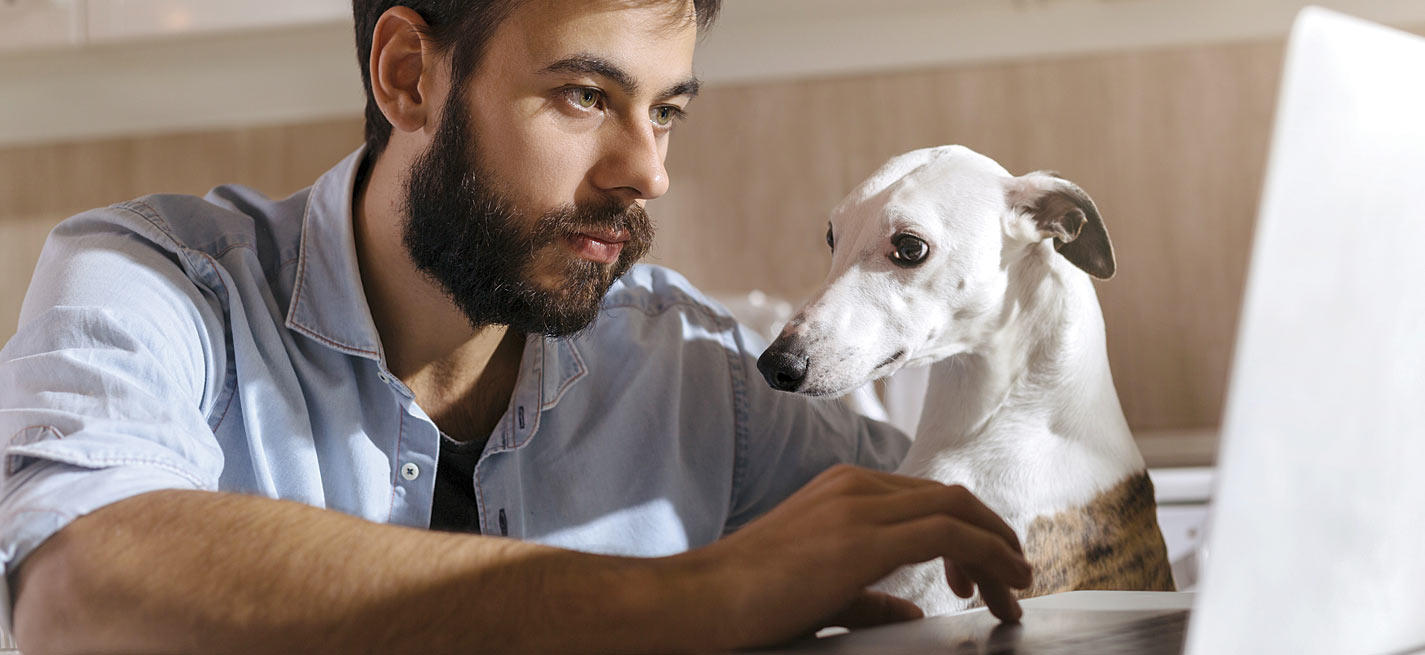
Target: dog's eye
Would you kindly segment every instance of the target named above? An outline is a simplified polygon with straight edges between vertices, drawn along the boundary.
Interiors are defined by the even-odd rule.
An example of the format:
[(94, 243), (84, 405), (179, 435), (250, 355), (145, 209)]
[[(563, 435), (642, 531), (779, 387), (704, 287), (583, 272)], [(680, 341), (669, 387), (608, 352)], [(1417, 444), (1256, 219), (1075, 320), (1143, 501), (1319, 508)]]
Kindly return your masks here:
[(891, 256), (892, 261), (903, 266), (910, 266), (918, 264), (928, 255), (928, 244), (920, 238), (907, 234), (900, 234), (893, 238), (892, 242), (896, 249)]
[(832, 227), (828, 223), (828, 229), (826, 233), (826, 240), (828, 247), (834, 250), (834, 243)]

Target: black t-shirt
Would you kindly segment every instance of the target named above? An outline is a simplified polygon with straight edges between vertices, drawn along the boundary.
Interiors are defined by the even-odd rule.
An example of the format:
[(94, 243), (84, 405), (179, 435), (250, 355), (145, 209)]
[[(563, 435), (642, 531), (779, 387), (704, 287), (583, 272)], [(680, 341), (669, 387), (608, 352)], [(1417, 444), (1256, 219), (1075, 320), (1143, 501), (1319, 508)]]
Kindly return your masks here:
[(431, 512), (430, 528), (434, 530), (481, 534), (473, 477), (475, 468), (485, 444), (479, 441), (458, 442), (442, 433), (438, 461), (438, 466)]

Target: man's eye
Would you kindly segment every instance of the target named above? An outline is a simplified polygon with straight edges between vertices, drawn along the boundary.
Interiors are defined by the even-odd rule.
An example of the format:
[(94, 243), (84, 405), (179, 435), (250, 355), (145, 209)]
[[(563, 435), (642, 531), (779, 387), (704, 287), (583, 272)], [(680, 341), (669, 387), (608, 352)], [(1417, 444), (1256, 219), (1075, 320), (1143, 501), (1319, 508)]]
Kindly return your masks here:
[(826, 240), (828, 247), (834, 250), (834, 242), (832, 226), (828, 223), (828, 228), (826, 234)]
[(589, 88), (573, 89), (571, 94), (576, 105), (585, 109), (590, 109), (596, 107), (601, 99), (601, 92), (595, 89)]
[(684, 114), (683, 110), (671, 105), (664, 105), (653, 108), (651, 112), (651, 119), (654, 124), (661, 127), (667, 127), (680, 118)]

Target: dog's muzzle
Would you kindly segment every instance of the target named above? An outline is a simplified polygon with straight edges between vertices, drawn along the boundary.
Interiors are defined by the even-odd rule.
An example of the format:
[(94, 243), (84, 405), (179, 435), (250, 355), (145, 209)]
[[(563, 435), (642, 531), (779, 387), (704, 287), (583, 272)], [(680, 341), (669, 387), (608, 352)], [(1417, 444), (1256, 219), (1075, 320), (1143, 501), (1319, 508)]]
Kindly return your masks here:
[(758, 359), (758, 369), (771, 387), (780, 391), (795, 392), (805, 380), (809, 364), (809, 357), (785, 337), (779, 337)]

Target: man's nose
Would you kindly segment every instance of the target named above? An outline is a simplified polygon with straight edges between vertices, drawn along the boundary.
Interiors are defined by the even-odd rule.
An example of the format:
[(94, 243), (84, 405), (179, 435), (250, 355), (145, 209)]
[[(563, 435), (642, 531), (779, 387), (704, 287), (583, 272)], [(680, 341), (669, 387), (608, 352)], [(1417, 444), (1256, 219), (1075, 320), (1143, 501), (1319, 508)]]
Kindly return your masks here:
[(628, 125), (611, 135), (594, 176), (594, 184), (607, 193), (622, 196), (629, 200), (644, 200), (656, 198), (666, 193), (669, 187), (668, 175), (664, 166), (664, 155), (657, 136), (648, 120), (643, 120), (641, 125)]

